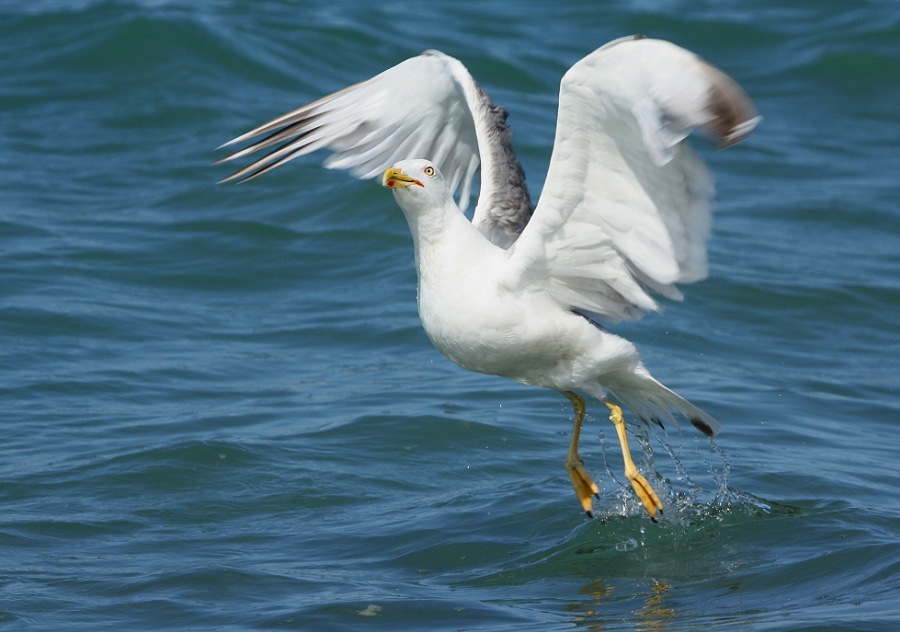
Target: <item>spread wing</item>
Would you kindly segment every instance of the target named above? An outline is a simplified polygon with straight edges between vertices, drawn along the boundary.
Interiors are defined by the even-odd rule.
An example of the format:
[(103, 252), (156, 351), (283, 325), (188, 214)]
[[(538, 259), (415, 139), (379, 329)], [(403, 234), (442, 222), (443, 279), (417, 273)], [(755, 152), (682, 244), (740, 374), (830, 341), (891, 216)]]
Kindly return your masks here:
[(236, 160), (265, 148), (270, 152), (227, 177), (222, 181), (245, 181), (259, 176), (298, 157), (323, 148), (332, 152), (325, 162), (327, 168), (347, 169), (360, 178), (374, 178), (400, 160), (424, 158), (438, 165), (463, 209), (467, 205), (474, 176), (481, 166), (481, 190), (473, 221), (489, 239), (506, 248), (518, 235), (532, 213), (521, 167), (511, 148), (505, 110), (493, 105), (460, 61), (437, 51), (428, 51), (403, 62), (368, 80), (346, 88), (274, 119), (228, 142), (225, 146), (237, 144), (259, 136), (263, 137), (219, 162)]
[(668, 42), (632, 37), (613, 41), (576, 63), (561, 81), (558, 126), (547, 180), (532, 219), (511, 251), (509, 284), (513, 287), (539, 287), (572, 309), (610, 321), (634, 318), (659, 307), (650, 292), (678, 300), (682, 297), (675, 283), (701, 280), (707, 273), (706, 241), (711, 221), (712, 178), (701, 160), (684, 140), (693, 128), (703, 128), (723, 146), (734, 144), (751, 132), (759, 120), (751, 102), (737, 83), (693, 54)]

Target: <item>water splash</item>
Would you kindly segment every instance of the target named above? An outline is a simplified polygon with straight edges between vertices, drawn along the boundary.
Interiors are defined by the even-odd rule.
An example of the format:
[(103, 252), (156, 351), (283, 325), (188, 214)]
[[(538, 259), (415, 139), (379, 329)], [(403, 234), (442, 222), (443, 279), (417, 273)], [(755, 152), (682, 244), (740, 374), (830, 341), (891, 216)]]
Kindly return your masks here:
[[(629, 429), (637, 449), (633, 449), (633, 455), (640, 471), (652, 482), (664, 505), (661, 521), (673, 526), (687, 527), (710, 522), (721, 522), (727, 515), (770, 515), (796, 512), (796, 508), (784, 506), (733, 488), (729, 484), (732, 467), (728, 454), (713, 438), (695, 437), (686, 438), (680, 430), (650, 429), (644, 424), (630, 424)], [(621, 476), (621, 466), (613, 467), (607, 450), (605, 433), (601, 428), (599, 435), (606, 488), (603, 492), (606, 511), (601, 510), (597, 518), (604, 522), (619, 518), (644, 517), (644, 510), (628, 484)]]

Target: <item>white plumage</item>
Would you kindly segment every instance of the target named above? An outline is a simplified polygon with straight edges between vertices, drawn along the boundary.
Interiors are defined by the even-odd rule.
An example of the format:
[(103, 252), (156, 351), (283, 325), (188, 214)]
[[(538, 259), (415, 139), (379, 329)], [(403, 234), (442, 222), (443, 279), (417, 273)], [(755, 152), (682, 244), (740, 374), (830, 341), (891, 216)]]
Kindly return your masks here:
[[(430, 340), (447, 357), (466, 368), (560, 391), (572, 401), (577, 416), (566, 465), (583, 508), (590, 513), (597, 487), (582, 466), (576, 449), (585, 406), (579, 391), (601, 399), (609, 408), (620, 439), (627, 477), (652, 518), (663, 505), (630, 458), (621, 412), (610, 395), (648, 422), (683, 416), (709, 436), (718, 431), (718, 421), (659, 383), (645, 369), (633, 344), (596, 324), (634, 318), (659, 307), (653, 293), (680, 300), (677, 284), (699, 280), (707, 275), (706, 241), (709, 230), (713, 181), (698, 155), (683, 141), (693, 128), (703, 128), (724, 147), (739, 142), (760, 120), (747, 96), (733, 80), (691, 53), (668, 42), (632, 37), (613, 41), (576, 63), (562, 79), (557, 130), (549, 170), (539, 204), (532, 210), (523, 172), (511, 146), (505, 110), (493, 105), (459, 61), (433, 50), (405, 61), (379, 75), (282, 116), (230, 142), (236, 143), (264, 134), (268, 136), (225, 159), (231, 160), (274, 145), (272, 152), (226, 179), (251, 179), (291, 159), (325, 147), (333, 152), (325, 166), (348, 169), (362, 179), (382, 175), (408, 220), (415, 247), (419, 313)], [(481, 190), (471, 224), (462, 214), (480, 166)]]

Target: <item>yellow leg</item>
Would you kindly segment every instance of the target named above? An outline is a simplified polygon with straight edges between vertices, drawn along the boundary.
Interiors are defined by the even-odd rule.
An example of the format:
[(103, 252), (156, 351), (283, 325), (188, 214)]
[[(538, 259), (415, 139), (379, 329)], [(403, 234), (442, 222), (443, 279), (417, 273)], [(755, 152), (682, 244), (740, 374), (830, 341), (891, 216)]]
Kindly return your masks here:
[(564, 395), (572, 402), (575, 414), (575, 420), (572, 433), (572, 437), (565, 465), (571, 480), (576, 494), (583, 509), (588, 516), (592, 516), (592, 496), (599, 496), (599, 489), (583, 466), (582, 461), (578, 453), (578, 446), (581, 428), (584, 419), (586, 408), (583, 398), (571, 391), (565, 391)]
[(657, 511), (662, 512), (663, 507), (657, 495), (646, 479), (639, 473), (631, 457), (621, 408), (611, 402), (604, 402), (610, 412), (610, 421), (615, 425), (621, 447), (625, 468), (625, 475), (631, 484), (635, 492), (652, 519), (656, 520)]

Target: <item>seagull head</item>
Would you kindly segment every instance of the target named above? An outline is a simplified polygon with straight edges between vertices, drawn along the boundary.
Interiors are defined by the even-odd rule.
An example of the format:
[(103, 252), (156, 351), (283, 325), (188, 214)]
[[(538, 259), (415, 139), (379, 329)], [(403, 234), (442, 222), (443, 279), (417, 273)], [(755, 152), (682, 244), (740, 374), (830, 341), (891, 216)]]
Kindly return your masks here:
[(418, 209), (440, 206), (451, 196), (441, 173), (430, 161), (422, 159), (400, 161), (384, 172), (382, 179), (382, 185), (393, 190), (396, 201), (406, 213)]

